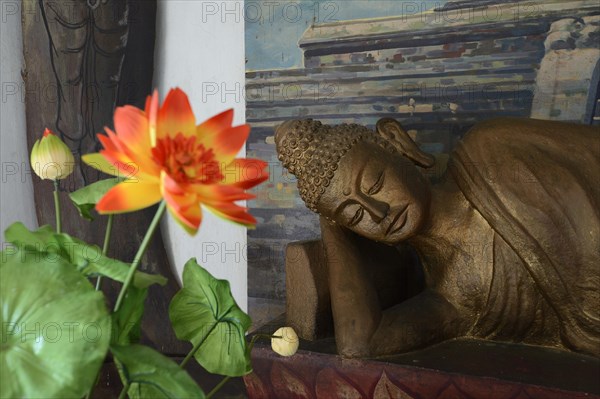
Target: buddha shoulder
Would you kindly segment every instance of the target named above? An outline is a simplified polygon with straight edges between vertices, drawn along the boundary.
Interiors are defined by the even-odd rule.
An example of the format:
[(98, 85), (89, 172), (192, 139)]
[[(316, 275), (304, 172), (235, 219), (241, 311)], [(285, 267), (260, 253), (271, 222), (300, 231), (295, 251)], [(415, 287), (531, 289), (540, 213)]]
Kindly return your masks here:
[(525, 118), (503, 117), (498, 117), (475, 124), (465, 135), (462, 140), (462, 144), (475, 145), (490, 145), (522, 141), (528, 137), (535, 136), (545, 136), (549, 138), (560, 138), (563, 136), (571, 142), (580, 140), (587, 141), (591, 140), (597, 142), (600, 140), (600, 127), (566, 122), (542, 120)]

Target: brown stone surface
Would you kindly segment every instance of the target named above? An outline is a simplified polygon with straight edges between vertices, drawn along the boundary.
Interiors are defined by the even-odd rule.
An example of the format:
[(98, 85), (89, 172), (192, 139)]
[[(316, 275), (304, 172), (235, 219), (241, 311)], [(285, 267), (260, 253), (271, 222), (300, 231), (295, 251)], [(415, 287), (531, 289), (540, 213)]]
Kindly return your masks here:
[(307, 241), (290, 243), (286, 249), (286, 305), (287, 325), (292, 326), (300, 337), (307, 340), (312, 340), (333, 334), (333, 326), (326, 265), (323, 255), (322, 244), (320, 240)]
[(285, 301), (271, 299), (248, 297), (248, 313), (252, 320), (252, 324), (249, 330), (250, 334), (270, 321), (285, 314)]
[[(301, 339), (312, 340), (333, 336), (333, 321), (330, 296), (328, 270), (322, 240), (306, 240), (288, 244), (286, 254), (286, 324), (294, 328)], [(377, 288), (379, 300), (385, 309), (419, 293), (424, 288), (416, 254), (406, 246), (391, 247), (364, 239), (360, 243), (362, 250), (370, 254), (368, 266), (370, 277)], [(405, 267), (398, 267), (399, 263)]]
[(268, 345), (257, 344), (252, 353), (254, 372), (244, 378), (249, 398), (266, 399), (295, 398), (368, 398), (421, 399), (528, 398), (553, 399), (600, 398), (600, 385), (597, 377), (600, 372), (600, 360), (591, 357), (538, 347), (470, 340), (448, 342), (428, 349), (396, 357), (377, 360), (345, 359), (331, 353), (332, 340), (312, 342), (301, 341), (301, 349), (295, 356), (284, 358), (274, 353)]
[[(409, 352), (447, 340), (464, 337), (556, 347), (600, 357), (600, 315), (599, 310), (600, 264), (600, 137), (598, 128), (584, 125), (532, 119), (498, 118), (475, 124), (450, 154), (448, 172), (438, 181), (430, 182), (421, 170), (434, 167), (437, 159), (420, 148), (396, 119), (384, 118), (377, 122), (375, 131), (358, 124), (329, 125), (310, 119), (287, 121), (276, 128), (275, 141), (282, 165), (296, 176), (299, 193), (308, 208), (319, 214), (336, 341), (339, 353), (347, 357), (370, 357)], [(408, 245), (419, 255), (426, 288), (401, 302), (387, 302), (388, 292), (399, 298), (407, 279), (392, 273), (380, 280), (378, 271), (402, 270), (412, 266), (401, 259), (400, 245)], [(307, 289), (305, 301), (315, 301), (314, 293)], [(308, 284), (303, 281), (293, 281), (301, 289)]]

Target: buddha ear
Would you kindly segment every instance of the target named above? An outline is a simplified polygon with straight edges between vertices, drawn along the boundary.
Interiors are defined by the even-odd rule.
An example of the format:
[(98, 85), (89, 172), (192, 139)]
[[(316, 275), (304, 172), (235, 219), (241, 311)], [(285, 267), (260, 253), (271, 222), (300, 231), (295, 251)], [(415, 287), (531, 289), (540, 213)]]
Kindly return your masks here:
[(426, 168), (431, 168), (435, 162), (435, 158), (431, 155), (426, 153), (419, 149), (415, 142), (411, 139), (407, 132), (403, 129), (399, 122), (391, 118), (383, 118), (378, 121), (376, 125), (376, 129), (379, 135), (390, 142), (400, 153), (408, 158), (417, 165)]

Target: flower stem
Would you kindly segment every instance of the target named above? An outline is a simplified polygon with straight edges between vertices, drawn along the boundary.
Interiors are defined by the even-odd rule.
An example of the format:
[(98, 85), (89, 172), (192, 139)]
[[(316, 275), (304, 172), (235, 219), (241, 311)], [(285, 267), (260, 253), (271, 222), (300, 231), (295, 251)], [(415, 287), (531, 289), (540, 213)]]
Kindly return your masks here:
[(228, 382), (231, 377), (230, 376), (226, 376), (206, 395), (206, 399), (209, 399), (218, 391), (224, 386), (226, 382)]
[(61, 232), (61, 212), (60, 208), (59, 191), (59, 180), (57, 179), (55, 180), (54, 181), (54, 201), (55, 207), (56, 227), (56, 231), (59, 235)]
[[(206, 399), (210, 399), (218, 390), (220, 390), (231, 377), (230, 376), (226, 376), (221, 380), (219, 384), (218, 384), (206, 395)], [(248, 346), (248, 352), (251, 352), (256, 341), (260, 338), (280, 338), (279, 336), (275, 336), (264, 334), (255, 334), (252, 338), (250, 343)]]
[(133, 279), (136, 270), (139, 265), (155, 231), (166, 208), (166, 202), (163, 200), (160, 204), (144, 238), (131, 265), (118, 297), (114, 308), (114, 312), (118, 311), (126, 293)]
[[(105, 234), (103, 247), (102, 251), (102, 255), (106, 255), (108, 251), (110, 240), (113, 225), (113, 221), (114, 215), (109, 213), (108, 217), (106, 229)], [(101, 290), (102, 276), (98, 276), (96, 283), (96, 291)]]
[[(113, 224), (114, 215), (109, 213), (107, 223), (102, 251), (102, 255), (106, 255), (108, 251), (109, 245)], [(86, 395), (86, 399), (90, 399), (92, 393), (99, 380), (100, 376), (100, 370), (99, 370), (94, 383)], [(98, 276), (96, 283), (96, 291), (100, 291), (102, 282), (102, 276)]]
[[(180, 365), (180, 369), (184, 367), (197, 351), (203, 343), (206, 338), (210, 335), (214, 326), (194, 347), (188, 354), (185, 358)], [(212, 398), (231, 378), (231, 376), (226, 376), (206, 395), (206, 399)], [(278, 338), (278, 336), (274, 336), (265, 334), (255, 334), (252, 338), (247, 350), (251, 352), (256, 341), (260, 338)]]
[(180, 368), (182, 368), (182, 370), (185, 366), (191, 359), (199, 349), (201, 346), (212, 332), (217, 325), (219, 323), (214, 323), (212, 326), (204, 336), (192, 349), (186, 356), (182, 362), (181, 361)]
[(254, 345), (255, 341), (259, 338), (271, 339), (273, 338), (280, 339), (284, 337), (279, 335), (263, 334), (254, 334), (251, 340), (251, 345)]

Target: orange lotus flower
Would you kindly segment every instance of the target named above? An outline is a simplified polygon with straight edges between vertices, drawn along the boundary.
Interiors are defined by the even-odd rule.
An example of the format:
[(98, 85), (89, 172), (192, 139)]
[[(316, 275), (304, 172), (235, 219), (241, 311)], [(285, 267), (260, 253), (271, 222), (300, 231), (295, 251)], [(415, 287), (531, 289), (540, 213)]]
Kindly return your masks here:
[(115, 131), (105, 127), (106, 135), (99, 134), (98, 137), (104, 148), (98, 153), (85, 155), (83, 159), (87, 164), (108, 174), (126, 179), (109, 190), (96, 206), (99, 213), (106, 214), (128, 212), (146, 208), (164, 199), (170, 212), (181, 225), (192, 235), (196, 232), (202, 220), (201, 205), (216, 214), (230, 221), (252, 227), (257, 221), (243, 208), (234, 202), (255, 197), (244, 191), (268, 179), (266, 164), (262, 160), (234, 158), (245, 142), (250, 132), (249, 125), (232, 126), (233, 110), (225, 111), (196, 126), (196, 121), (186, 94), (181, 89), (172, 89), (159, 109), (157, 92), (149, 96), (144, 110), (131, 106), (118, 107), (115, 111), (114, 120)]

